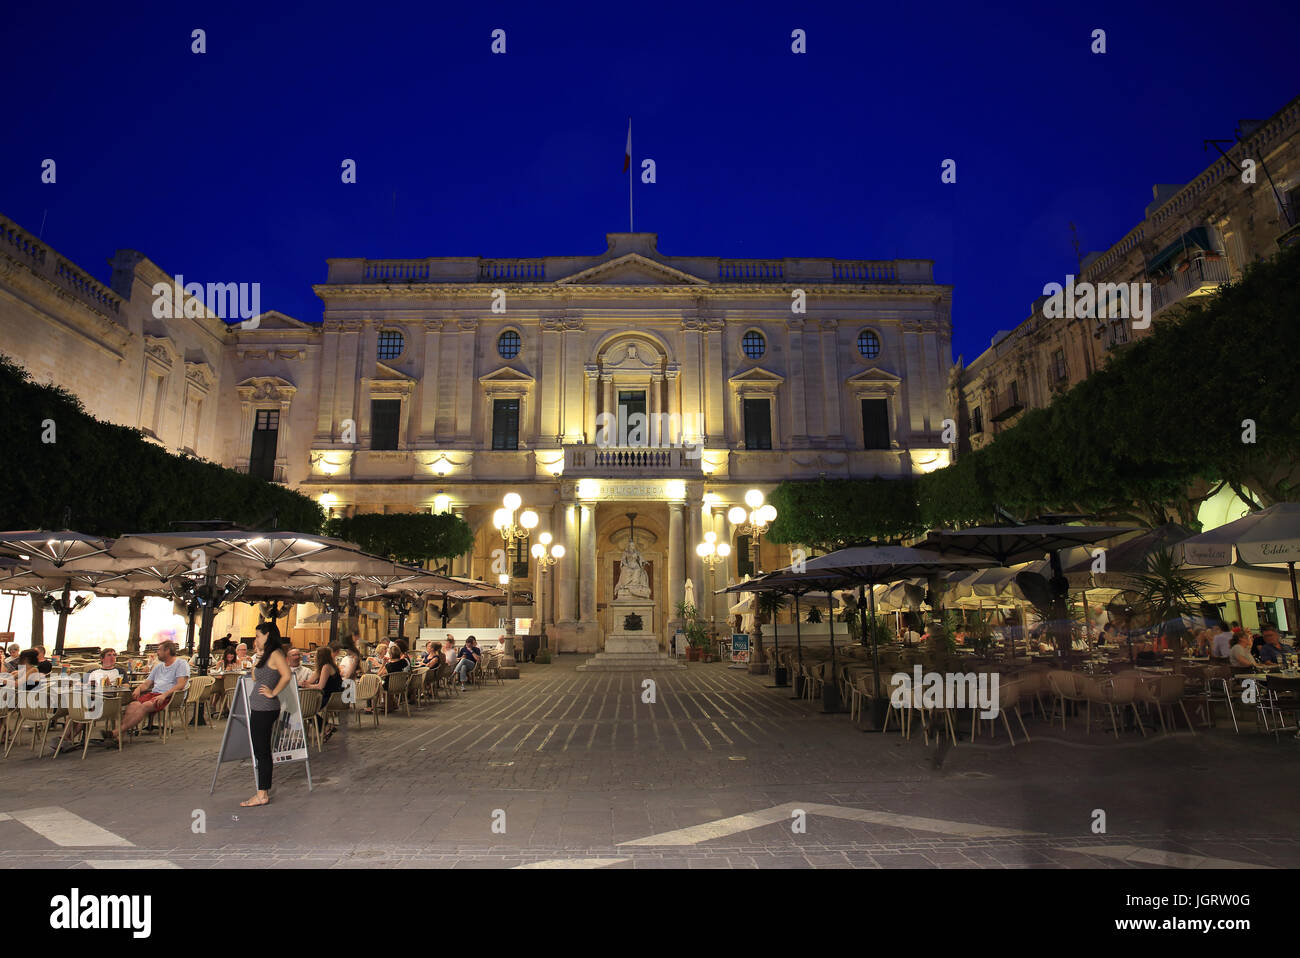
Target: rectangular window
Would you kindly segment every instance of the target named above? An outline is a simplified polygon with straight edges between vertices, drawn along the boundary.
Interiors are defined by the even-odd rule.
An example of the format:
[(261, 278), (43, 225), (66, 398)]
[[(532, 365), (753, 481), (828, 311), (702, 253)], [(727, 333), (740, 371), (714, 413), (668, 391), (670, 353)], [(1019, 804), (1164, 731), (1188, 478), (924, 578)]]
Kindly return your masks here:
[(256, 411), (254, 428), (250, 453), (249, 474), (268, 481), (273, 481), (275, 476), (275, 462), (277, 450), (279, 415), (279, 410), (262, 410)]
[[(624, 443), (642, 445), (648, 444), (650, 437), (650, 423), (645, 417), (647, 413), (647, 393), (641, 390), (629, 391), (620, 390), (617, 395), (618, 411), (617, 409), (618, 425), (617, 444), (623, 445)], [(632, 421), (634, 414), (643, 417), (636, 425)]]
[(370, 449), (375, 450), (397, 450), (399, 446), (401, 399), (371, 400), (371, 438)]
[(166, 381), (164, 377), (158, 376), (155, 383), (155, 395), (150, 426), (155, 437), (161, 437), (161, 432), (166, 392)]
[(888, 401), (884, 399), (863, 399), (861, 403), (864, 441), (864, 449), (890, 449), (890, 434), (888, 416)]
[(1018, 381), (1011, 381), (1009, 391), (1012, 405), (1020, 405), (1021, 403), (1018, 385)]
[(982, 407), (975, 407), (972, 413), (971, 426), (971, 430), (972, 434), (982, 434), (983, 430), (983, 420)]
[(513, 552), (512, 560), (511, 576), (516, 579), (529, 579), (530, 543), (530, 536), (522, 539), (516, 539)]
[(769, 399), (743, 399), (745, 439), (746, 448), (750, 450), (771, 450), (772, 446), (770, 403)]
[(747, 575), (753, 576), (755, 571), (750, 554), (750, 537), (745, 535), (737, 535), (734, 549), (737, 565), (737, 577), (742, 578)]
[(1067, 372), (1065, 356), (1063, 349), (1058, 349), (1053, 353), (1052, 360), (1052, 373), (1055, 381), (1060, 381), (1067, 378)]
[(499, 399), (493, 401), (493, 417), (492, 450), (518, 450), (519, 412), (519, 399)]

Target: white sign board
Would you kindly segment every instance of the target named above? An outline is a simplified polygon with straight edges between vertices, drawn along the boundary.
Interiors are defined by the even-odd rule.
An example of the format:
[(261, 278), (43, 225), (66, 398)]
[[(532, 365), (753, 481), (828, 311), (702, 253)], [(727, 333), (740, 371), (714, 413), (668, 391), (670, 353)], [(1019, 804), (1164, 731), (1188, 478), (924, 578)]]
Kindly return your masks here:
[[(290, 681), (278, 696), (281, 708), (277, 722), (272, 731), (271, 746), (273, 766), (300, 761), (305, 762), (309, 792), (312, 788), (309, 757), (301, 708), (296, 682)], [(257, 785), (256, 758), (253, 749), (249, 717), (251, 710), (250, 695), (254, 693), (252, 676), (240, 676), (224, 731), (210, 793), (214, 791), (221, 765), (226, 762), (252, 758), (255, 789)]]

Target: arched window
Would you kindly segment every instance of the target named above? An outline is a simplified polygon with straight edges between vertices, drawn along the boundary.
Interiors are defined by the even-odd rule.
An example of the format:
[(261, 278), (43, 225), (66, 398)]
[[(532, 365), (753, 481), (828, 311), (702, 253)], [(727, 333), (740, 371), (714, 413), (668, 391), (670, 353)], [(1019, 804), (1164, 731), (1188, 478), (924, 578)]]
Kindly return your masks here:
[(857, 347), (861, 356), (868, 359), (873, 359), (879, 356), (881, 349), (881, 344), (878, 336), (873, 330), (863, 329), (857, 337)]
[(507, 330), (500, 335), (497, 346), (500, 357), (508, 360), (517, 357), (521, 349), (521, 338), (518, 332), (511, 330)]
[(379, 360), (390, 360), (398, 358), (404, 350), (404, 338), (401, 332), (394, 330), (381, 330), (378, 334), (377, 356)]

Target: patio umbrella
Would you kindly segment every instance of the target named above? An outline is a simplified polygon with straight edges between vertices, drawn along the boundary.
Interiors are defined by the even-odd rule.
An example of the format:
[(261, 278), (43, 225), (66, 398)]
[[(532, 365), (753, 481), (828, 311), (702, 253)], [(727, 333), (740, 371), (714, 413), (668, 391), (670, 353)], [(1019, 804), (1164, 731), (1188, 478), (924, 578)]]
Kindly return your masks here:
[[(1186, 539), (1181, 544), (1185, 564), (1195, 566), (1228, 565), (1233, 551), (1241, 562), (1257, 566), (1285, 567), (1288, 571), (1294, 608), (1300, 612), (1300, 593), (1297, 589), (1295, 567), (1300, 558), (1300, 503), (1282, 502), (1250, 514), (1212, 530)], [(1292, 634), (1300, 634), (1294, 623), (1290, 623)]]
[[(834, 588), (889, 582), (910, 577), (964, 569), (968, 571), (990, 563), (988, 559), (979, 557), (944, 556), (922, 549), (898, 546), (865, 546), (847, 548), (806, 560), (798, 571), (792, 565), (735, 587), (734, 591), (761, 591), (808, 587), (831, 593)], [(877, 709), (880, 698), (877, 644), (873, 630), (871, 649), (875, 672), (873, 709)], [(833, 682), (823, 686), (832, 692), (832, 703), (823, 702), (826, 712), (838, 709), (838, 691)], [(874, 589), (871, 594), (870, 613), (875, 616)], [(832, 661), (834, 661), (833, 620), (832, 616)]]
[(111, 539), (67, 531), (29, 530), (31, 531), (0, 532), (0, 555), (8, 555), (24, 561), (29, 558), (46, 561), (58, 569), (69, 562), (105, 553), (113, 543)]
[[(1040, 523), (1021, 525), (975, 527), (959, 530), (935, 530), (917, 547), (934, 550), (942, 555), (990, 558), (1002, 567), (1050, 556), (1052, 577), (1037, 590), (1039, 598), (1049, 599), (1052, 610), (1048, 627), (1053, 631), (1058, 651), (1068, 659), (1071, 647), (1068, 631), (1063, 640), (1061, 633), (1067, 614), (1066, 603), (1069, 585), (1061, 566), (1061, 551), (1072, 547), (1091, 544), (1129, 532), (1132, 527), (1072, 525), (1061, 523)], [(1020, 573), (1026, 577), (1018, 582), (1024, 588), (1037, 582), (1027, 577), (1037, 573)]]

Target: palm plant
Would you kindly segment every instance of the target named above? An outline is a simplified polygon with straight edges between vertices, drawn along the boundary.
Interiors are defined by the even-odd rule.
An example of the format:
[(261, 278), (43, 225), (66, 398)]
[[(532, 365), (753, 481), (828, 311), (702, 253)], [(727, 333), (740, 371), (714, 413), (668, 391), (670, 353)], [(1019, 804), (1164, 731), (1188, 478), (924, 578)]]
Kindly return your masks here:
[(1163, 546), (1147, 555), (1147, 572), (1130, 575), (1138, 591), (1136, 603), (1150, 615), (1152, 623), (1174, 637), (1175, 671), (1181, 671), (1182, 649), (1182, 617), (1195, 614), (1204, 598), (1201, 590), (1206, 587), (1206, 581), (1186, 573), (1175, 559), (1171, 550)]

